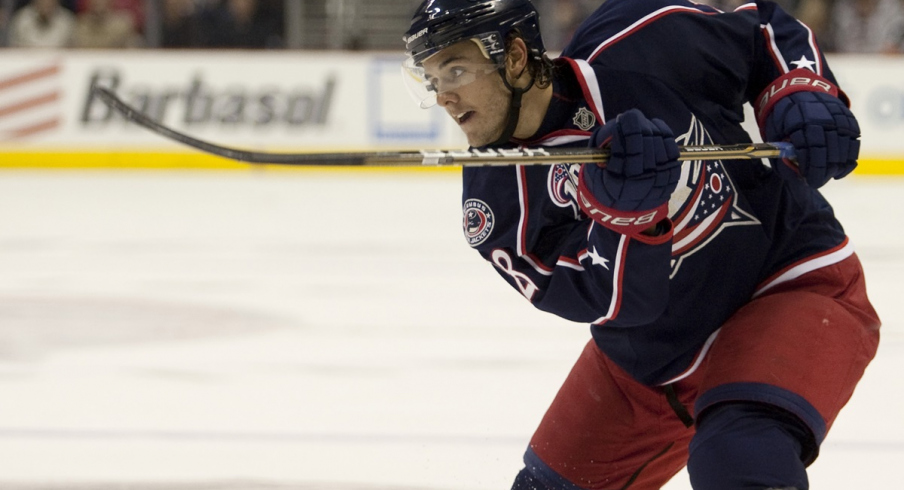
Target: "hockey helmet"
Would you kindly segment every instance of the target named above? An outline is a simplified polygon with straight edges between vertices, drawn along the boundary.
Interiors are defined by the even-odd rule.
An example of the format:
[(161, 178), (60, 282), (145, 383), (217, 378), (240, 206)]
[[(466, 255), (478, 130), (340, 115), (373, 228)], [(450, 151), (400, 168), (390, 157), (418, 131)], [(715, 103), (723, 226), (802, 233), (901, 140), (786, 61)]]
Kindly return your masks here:
[(411, 26), (403, 37), (406, 47), (407, 58), (403, 65), (403, 76), (412, 95), (422, 108), (430, 107), (436, 103), (436, 88), (425, 76), (422, 66), (423, 61), (445, 48), (462, 41), (473, 40), (497, 71), (505, 64), (505, 38), (513, 30), (517, 28), (530, 51), (530, 57), (541, 60), (545, 52), (540, 33), (538, 12), (529, 0), (426, 0), (417, 9), (412, 19)]

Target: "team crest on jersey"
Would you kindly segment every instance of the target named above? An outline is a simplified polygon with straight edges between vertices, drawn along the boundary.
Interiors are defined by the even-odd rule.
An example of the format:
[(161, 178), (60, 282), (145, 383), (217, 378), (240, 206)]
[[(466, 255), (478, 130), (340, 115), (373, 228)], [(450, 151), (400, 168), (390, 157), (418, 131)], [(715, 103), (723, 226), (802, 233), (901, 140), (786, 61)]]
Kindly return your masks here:
[(580, 164), (558, 164), (550, 167), (547, 183), (549, 195), (551, 200), (556, 206), (564, 208), (571, 208), (574, 214), (575, 219), (579, 219), (580, 215), (577, 199), (578, 176), (580, 171)]
[[(681, 176), (677, 187), (669, 203), (669, 213), (674, 225), (674, 234), (672, 248), (672, 278), (676, 274), (684, 260), (703, 248), (728, 227), (761, 224), (755, 217), (741, 208), (738, 203), (738, 196), (733, 183), (721, 161), (690, 161), (683, 164)], [(678, 136), (676, 140), (679, 145), (701, 145), (712, 144), (712, 139), (706, 130), (696, 117), (692, 117), (690, 127), (686, 133)]]
[(573, 124), (583, 131), (588, 131), (596, 125), (596, 118), (595, 114), (585, 107), (581, 107), (575, 115), (573, 119)]
[(484, 242), (491, 235), (495, 222), (495, 218), (493, 213), (489, 206), (483, 201), (476, 199), (468, 199), (463, 206), (463, 228), (465, 236), (470, 246), (475, 247)]

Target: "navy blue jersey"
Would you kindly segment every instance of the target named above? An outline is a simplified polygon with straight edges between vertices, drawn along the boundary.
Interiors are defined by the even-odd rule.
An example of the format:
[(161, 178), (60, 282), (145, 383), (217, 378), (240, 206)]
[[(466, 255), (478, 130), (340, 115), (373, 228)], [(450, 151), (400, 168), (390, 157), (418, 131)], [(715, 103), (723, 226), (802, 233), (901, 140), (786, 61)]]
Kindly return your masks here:
[[(822, 266), (838, 262), (853, 252), (827, 201), (803, 182), (786, 181), (759, 162), (744, 161), (684, 162), (680, 182), (668, 205), (675, 236), (665, 243), (639, 241), (594, 223), (581, 212), (575, 200), (579, 165), (466, 168), (463, 173), (463, 222), (466, 239), (505, 279), (536, 307), (573, 321), (590, 323), (595, 342), (612, 360), (644, 384), (655, 385), (679, 380), (693, 369), (722, 324), (744, 304), (775, 285)], [(553, 101), (539, 130), (525, 145), (586, 146), (593, 128), (633, 107), (651, 118), (662, 118), (672, 129), (679, 145), (749, 142), (750, 138), (741, 126), (744, 104), (755, 100), (768, 84), (794, 68), (807, 68), (835, 83), (809, 29), (769, 2), (756, 2), (727, 13), (686, 1), (664, 0), (608, 0), (582, 24), (556, 64)]]

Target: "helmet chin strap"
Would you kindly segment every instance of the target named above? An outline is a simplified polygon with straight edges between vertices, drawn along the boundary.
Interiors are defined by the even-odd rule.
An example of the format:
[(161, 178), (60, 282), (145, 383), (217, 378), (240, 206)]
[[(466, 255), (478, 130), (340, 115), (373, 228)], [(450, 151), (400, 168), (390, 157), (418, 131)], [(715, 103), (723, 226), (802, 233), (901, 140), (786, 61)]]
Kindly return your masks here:
[(500, 137), (495, 141), (485, 146), (500, 146), (508, 143), (514, 134), (519, 120), (523, 94), (530, 90), (535, 82), (532, 76), (529, 83), (525, 88), (514, 88), (508, 81), (506, 77), (505, 67), (499, 69), (500, 75), (506, 88), (512, 93), (511, 102), (507, 118), (507, 123)]

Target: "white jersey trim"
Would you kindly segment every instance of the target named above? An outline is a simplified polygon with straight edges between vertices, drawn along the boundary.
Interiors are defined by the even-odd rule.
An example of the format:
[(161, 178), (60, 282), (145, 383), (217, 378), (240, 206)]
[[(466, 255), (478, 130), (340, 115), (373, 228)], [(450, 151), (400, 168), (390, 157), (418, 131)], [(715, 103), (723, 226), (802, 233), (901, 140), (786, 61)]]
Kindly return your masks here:
[(628, 236), (622, 235), (619, 242), (618, 249), (614, 262), (612, 274), (613, 278), (612, 285), (612, 293), (609, 308), (606, 315), (592, 322), (593, 325), (598, 325), (614, 317), (617, 312), (618, 306), (620, 302), (620, 283), (623, 265), (623, 256), (627, 247)]
[(661, 384), (660, 386), (664, 386), (669, 384), (674, 383), (686, 378), (695, 372), (699, 367), (715, 340), (721, 330), (721, 327), (711, 334), (703, 346), (695, 359), (694, 363), (684, 372), (676, 377), (669, 380)]
[(583, 78), (584, 84), (591, 96), (593, 104), (597, 114), (600, 119), (600, 123), (604, 123), (606, 119), (603, 107), (601, 93), (599, 87), (599, 82), (595, 73), (589, 63), (585, 60), (575, 58), (575, 62), (580, 71), (580, 76)]
[(577, 142), (582, 141), (586, 141), (590, 139), (590, 136), (584, 135), (568, 135), (566, 136), (558, 136), (550, 138), (546, 140), (541, 141), (539, 144), (543, 146), (556, 146), (568, 144)]
[(526, 254), (518, 256), (527, 262), (535, 271), (542, 275), (549, 276), (553, 276), (553, 271), (544, 268), (538, 265), (529, 255)]
[(769, 42), (769, 46), (774, 55), (774, 57), (781, 65), (782, 73), (788, 73), (789, 69), (785, 59), (776, 42), (775, 38), (775, 34), (771, 24), (762, 25), (760, 26), (768, 32)]
[(754, 292), (752, 298), (756, 298), (775, 286), (795, 279), (809, 272), (841, 262), (854, 254), (854, 247), (849, 241), (843, 247), (834, 252), (801, 263), (789, 269)]
[(798, 20), (798, 22), (808, 33), (808, 43), (814, 57), (815, 67), (815, 73), (821, 76), (823, 75), (823, 70), (822, 61), (819, 54), (819, 50), (817, 49), (815, 35), (813, 31), (805, 24)]

